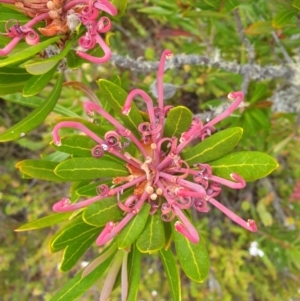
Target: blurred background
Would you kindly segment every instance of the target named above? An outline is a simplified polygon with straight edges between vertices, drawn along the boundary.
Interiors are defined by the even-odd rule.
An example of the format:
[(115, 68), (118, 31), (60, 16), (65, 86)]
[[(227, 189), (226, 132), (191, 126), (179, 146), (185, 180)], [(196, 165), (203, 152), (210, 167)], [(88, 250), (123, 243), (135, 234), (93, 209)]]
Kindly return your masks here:
[[(174, 55), (195, 55), (195, 65), (188, 58), (178, 67), (167, 70), (163, 80), (169, 84), (170, 97), (167, 102), (173, 105), (184, 104), (203, 119), (211, 118), (226, 106), (227, 94), (232, 91), (243, 90), (246, 96), (244, 104), (235, 115), (222, 122), (218, 127), (240, 126), (245, 130), (238, 150), (259, 150), (275, 157), (279, 163), (278, 169), (265, 179), (250, 183), (241, 191), (226, 190), (217, 198), (242, 217), (255, 219), (260, 230), (256, 233), (250, 233), (232, 223), (214, 208), (207, 214), (193, 213), (195, 223), (209, 250), (211, 265), (209, 278), (203, 284), (193, 283), (182, 274), (183, 300), (300, 301), (300, 85), (300, 0), (249, 0), (245, 1), (221, 0), (170, 1), (166, 0), (129, 1), (125, 15), (113, 20), (113, 34), (109, 36), (110, 47), (117, 56), (112, 57), (113, 66), (110, 62), (100, 66), (85, 64), (79, 69), (64, 73), (66, 79), (84, 82), (97, 91), (95, 81), (100, 78), (111, 79), (117, 75), (121, 77), (123, 87), (127, 92), (136, 87), (155, 93), (155, 89), (150, 89), (156, 78), (156, 64), (150, 64), (148, 69), (141, 66), (143, 61), (157, 62), (163, 50), (167, 48), (173, 51)], [(55, 291), (98, 253), (95, 245), (71, 272), (65, 273), (58, 271), (62, 253), (50, 254), (46, 243), (57, 228), (17, 233), (13, 230), (25, 223), (50, 214), (52, 205), (68, 193), (69, 185), (22, 178), (14, 166), (18, 161), (30, 158), (39, 158), (41, 153), (51, 154), (51, 124), (59, 114), (53, 112), (41, 127), (15, 142), (0, 143), (0, 301), (48, 301)], [(158, 257), (154, 255), (144, 257), (140, 290), (138, 300), (170, 301), (168, 284)], [(18, 104), (18, 93), (0, 97), (0, 133), (27, 115), (33, 109)], [(58, 104), (83, 117), (82, 102), (86, 98), (81, 92), (65, 87)], [(101, 281), (79, 300), (98, 300)], [(44, 98), (51, 89), (51, 84), (37, 97)], [(117, 288), (111, 301), (119, 300)]]

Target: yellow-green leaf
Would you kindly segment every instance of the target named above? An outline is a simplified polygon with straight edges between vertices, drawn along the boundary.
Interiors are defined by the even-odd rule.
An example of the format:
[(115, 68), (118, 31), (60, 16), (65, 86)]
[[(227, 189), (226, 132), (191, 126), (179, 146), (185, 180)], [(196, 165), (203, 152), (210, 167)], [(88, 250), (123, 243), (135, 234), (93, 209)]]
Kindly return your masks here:
[(229, 154), (217, 160), (209, 162), (213, 170), (213, 174), (227, 179), (232, 179), (230, 175), (232, 173), (236, 173), (240, 175), (245, 181), (253, 181), (265, 177), (278, 167), (278, 164), (275, 159), (265, 153), (253, 151), (246, 151), (242, 152), (237, 152)]
[(19, 138), (23, 136), (29, 132), (34, 129), (43, 122), (48, 115), (53, 109), (60, 95), (62, 87), (62, 74), (59, 74), (56, 82), (52, 90), (45, 101), (37, 108), (26, 117), (22, 120), (4, 132), (0, 136), (0, 142), (4, 142), (14, 140)]
[(5, 59), (4, 60), (0, 60), (0, 67), (2, 67), (19, 62), (23, 61), (31, 57), (40, 52), (50, 45), (54, 44), (61, 39), (61, 36), (56, 36), (52, 38), (50, 38), (33, 46), (31, 46), (25, 49), (23, 49), (19, 52), (17, 52), (9, 56)]
[(102, 228), (93, 226), (86, 224), (82, 219), (81, 215), (75, 218), (74, 218), (65, 226), (52, 237), (49, 244), (51, 252), (56, 252), (61, 250), (68, 246), (79, 242), (83, 242), (87, 240), (87, 237), (93, 236), (97, 233), (101, 232)]
[(216, 133), (199, 143), (195, 146), (182, 153), (182, 157), (190, 166), (196, 163), (205, 163), (220, 158), (232, 150), (238, 143), (243, 133), (243, 129), (238, 127), (234, 127)]
[(150, 205), (147, 203), (145, 203), (142, 208), (135, 217), (132, 218), (129, 222), (122, 230), (118, 237), (118, 245), (119, 249), (121, 249), (129, 247), (133, 244), (140, 235), (142, 232), (149, 216), (150, 209)]
[(279, 12), (272, 21), (272, 26), (276, 28), (281, 28), (283, 27), (290, 22), (293, 17), (297, 15), (297, 11), (294, 9), (287, 9), (289, 10), (284, 10)]
[(245, 31), (246, 34), (251, 35), (269, 34), (270, 32), (274, 30), (274, 29), (272, 26), (272, 21), (259, 21), (255, 23), (254, 23), (248, 27)]
[(104, 98), (108, 104), (123, 122), (125, 126), (133, 132), (136, 137), (141, 136), (137, 129), (138, 125), (143, 122), (141, 115), (134, 102), (131, 103), (131, 109), (129, 114), (127, 115), (122, 114), (122, 108), (124, 104), (127, 97), (128, 93), (120, 87), (113, 83), (103, 79), (98, 80), (99, 89), (100, 87), (101, 98)]
[(179, 106), (172, 108), (169, 112), (167, 116), (164, 128), (164, 132), (163, 136), (166, 137), (174, 137), (174, 136), (178, 138), (180, 137), (182, 133), (189, 129), (190, 126), (192, 121), (193, 116), (191, 111), (187, 108), (183, 106)]
[(187, 277), (197, 282), (203, 282), (207, 278), (209, 271), (209, 258), (208, 253), (204, 244), (202, 241), (196, 244), (190, 242), (185, 236), (180, 233), (176, 231), (174, 227), (172, 227), (173, 233), (174, 243), (175, 241), (176, 252), (181, 266)]
[(136, 245), (140, 252), (143, 253), (150, 253), (150, 254), (162, 249), (164, 247), (165, 243), (165, 237), (163, 221), (162, 220), (160, 214), (157, 213), (153, 215), (150, 215), (148, 219), (145, 227), (143, 231), (137, 240)]
[(23, 225), (16, 229), (14, 230), (17, 232), (27, 231), (40, 229), (52, 226), (64, 221), (69, 220), (67, 219), (71, 216), (72, 212), (67, 212), (65, 213), (57, 213), (46, 216), (33, 221), (27, 223)]
[(54, 74), (57, 68), (57, 63), (54, 67), (47, 72), (44, 73), (40, 75), (35, 75), (30, 78), (25, 85), (23, 89), (23, 96), (26, 97), (33, 96), (37, 94), (43, 90), (47, 85), (53, 77)]
[(57, 162), (54, 162), (43, 160), (27, 159), (29, 160), (24, 160), (17, 163), (16, 166), (22, 173), (33, 178), (37, 178), (43, 180), (50, 181), (65, 182), (65, 180), (55, 174), (54, 171), (58, 164)]
[(75, 181), (93, 179), (104, 177), (108, 177), (123, 176), (128, 175), (128, 171), (124, 164), (118, 163), (109, 159), (105, 154), (103, 157), (97, 159), (92, 157), (90, 158), (88, 157), (74, 158), (64, 161), (57, 166), (54, 172), (58, 176), (66, 180)]
[(174, 255), (171, 250), (172, 249), (166, 249), (168, 250), (161, 249), (159, 253), (161, 261), (162, 261), (165, 273), (166, 273), (173, 301), (181, 301), (181, 284), (179, 272), (178, 270), (176, 261)]
[(113, 196), (115, 197), (106, 198), (87, 207), (84, 212), (83, 215), (83, 219), (87, 224), (98, 227), (105, 226), (107, 222), (112, 221), (116, 222), (123, 218), (123, 211), (118, 207), (117, 202), (116, 196)]

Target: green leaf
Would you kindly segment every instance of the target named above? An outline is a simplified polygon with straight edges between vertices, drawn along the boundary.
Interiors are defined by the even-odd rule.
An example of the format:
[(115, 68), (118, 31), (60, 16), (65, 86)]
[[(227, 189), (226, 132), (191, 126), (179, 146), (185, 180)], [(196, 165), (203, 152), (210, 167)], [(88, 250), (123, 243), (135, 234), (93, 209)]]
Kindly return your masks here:
[(44, 74), (48, 72), (56, 66), (58, 65), (59, 61), (65, 57), (70, 50), (73, 44), (73, 40), (68, 40), (63, 49), (59, 54), (51, 56), (50, 58), (44, 59), (36, 59), (32, 61), (25, 63), (24, 66), (29, 74), (38, 75)]
[(94, 226), (100, 227), (104, 226), (108, 223), (106, 222), (112, 221), (116, 222), (122, 219), (123, 215), (123, 211), (118, 207), (117, 202), (116, 196), (108, 198), (106, 198), (98, 202), (92, 204), (85, 209), (83, 213), (83, 220), (88, 224)]
[(112, 0), (112, 4), (116, 7), (118, 11), (118, 15), (116, 16), (120, 17), (124, 15), (127, 5), (128, 0)]
[(26, 70), (21, 68), (9, 67), (2, 67), (4, 68), (0, 68), (0, 95), (3, 95), (15, 93), (17, 91), (21, 90), (26, 83), (32, 76), (26, 72)]
[(163, 221), (162, 220), (160, 214), (153, 214), (155, 215), (150, 215), (148, 219), (145, 227), (143, 231), (137, 240), (136, 245), (140, 252), (143, 253), (153, 253), (161, 249), (165, 246), (165, 237)]
[(97, 187), (101, 184), (108, 184), (108, 185), (112, 182), (110, 181), (99, 181), (101, 182), (92, 183), (82, 186), (78, 189), (76, 190), (76, 194), (80, 196), (90, 197), (93, 196), (97, 195)]
[(57, 68), (57, 63), (54, 67), (47, 72), (43, 74), (39, 75), (35, 75), (30, 78), (30, 80), (28, 80), (23, 89), (23, 93), (24, 97), (34, 96), (35, 95), (42, 91), (47, 85), (53, 77), (54, 73), (55, 73)]
[(208, 5), (213, 7), (214, 8), (218, 8), (220, 6), (220, 2), (222, 1), (219, 0), (204, 0), (204, 2), (208, 4)]
[[(15, 94), (3, 96), (2, 98), (13, 103), (19, 104), (23, 106), (34, 108), (36, 108), (42, 104), (44, 100), (42, 98), (34, 96), (25, 98), (21, 93), (15, 93)], [(60, 114), (60, 115), (72, 117), (79, 117), (79, 115), (68, 109), (64, 107), (57, 104), (56, 104), (53, 110), (55, 112)]]
[(65, 249), (63, 255), (62, 261), (60, 266), (60, 270), (64, 272), (69, 271), (77, 262), (88, 249), (91, 245), (96, 239), (100, 233), (102, 231), (98, 228), (95, 228), (93, 232), (95, 233), (90, 232), (86, 235), (84, 240), (80, 240), (68, 245)]
[(166, 137), (172, 137), (176, 136), (178, 138), (180, 137), (182, 133), (189, 129), (192, 121), (193, 115), (191, 111), (187, 108), (183, 106), (178, 106), (176, 107), (171, 109), (168, 114), (166, 120), (164, 128), (164, 132), (163, 136)]
[[(92, 157), (91, 151), (93, 147), (97, 145), (98, 143), (88, 136), (78, 135), (68, 135), (68, 136), (61, 138), (61, 144), (60, 146), (54, 145), (56, 144), (52, 141), (50, 144), (51, 146), (60, 151), (77, 157)], [(123, 164), (123, 161), (117, 157), (108, 153), (106, 153), (106, 158), (108, 158), (113, 161), (120, 162)]]
[(51, 252), (56, 252), (61, 250), (70, 245), (79, 243), (80, 242), (85, 242), (90, 236), (94, 237), (97, 233), (100, 234), (102, 228), (92, 226), (87, 224), (83, 221), (81, 215), (75, 218), (74, 218), (65, 226), (52, 237), (49, 244)]
[(57, 213), (49, 215), (27, 223), (14, 230), (14, 231), (18, 232), (34, 230), (40, 229), (52, 226), (64, 221), (65, 221), (70, 217), (72, 213), (68, 212), (64, 213)]
[(203, 282), (207, 278), (209, 271), (209, 258), (208, 253), (205, 246), (201, 240), (197, 245), (192, 243), (183, 235), (177, 232), (173, 226), (172, 228), (174, 241), (177, 255), (181, 266), (185, 273), (187, 277), (197, 282)]
[(292, 5), (294, 7), (298, 9), (299, 11), (300, 9), (300, 0), (293, 0)]
[(128, 282), (129, 280), (128, 295), (126, 301), (136, 301), (137, 299), (137, 295), (139, 291), (140, 276), (141, 264), (141, 254), (138, 250), (134, 244), (133, 244), (130, 252), (128, 256)]
[(161, 260), (163, 264), (165, 273), (166, 273), (173, 301), (181, 301), (181, 284), (179, 272), (178, 270), (176, 261), (174, 255), (170, 249), (166, 250), (162, 249), (159, 253)]
[(115, 253), (93, 270), (91, 273), (84, 277), (81, 276), (82, 272), (79, 273), (74, 277), (61, 289), (49, 300), (52, 301), (71, 301), (75, 300), (86, 292), (104, 273), (107, 269), (111, 262), (115, 254)]
[(297, 15), (297, 11), (294, 9), (287, 9), (289, 10), (284, 10), (279, 12), (272, 21), (272, 26), (276, 28), (281, 28), (283, 27), (290, 22), (293, 17)]
[(0, 32), (2, 33), (6, 32), (6, 22), (9, 20), (18, 20), (18, 22), (22, 25), (26, 23), (30, 20), (30, 18), (23, 14), (11, 8), (0, 5)]
[(225, 3), (226, 11), (230, 11), (234, 9), (241, 4), (239, 0), (227, 0)]
[(102, 157), (98, 159), (93, 157), (89, 158), (86, 157), (74, 158), (67, 160), (59, 164), (54, 171), (56, 175), (66, 180), (73, 181), (93, 179), (104, 177), (124, 176), (128, 175), (128, 171), (125, 166), (109, 159), (109, 158), (105, 153)]
[(230, 174), (235, 173), (239, 174), (245, 181), (253, 181), (265, 177), (278, 167), (278, 164), (275, 159), (265, 153), (252, 151), (245, 151), (241, 152), (237, 152), (229, 154), (217, 160), (210, 162), (210, 166), (211, 166), (213, 170), (213, 174), (227, 179), (231, 179)]
[(55, 85), (50, 93), (48, 97), (43, 103), (42, 105), (37, 108), (26, 117), (22, 120), (4, 132), (0, 136), (0, 142), (4, 142), (13, 140), (17, 139), (27, 133), (34, 129), (43, 122), (48, 115), (53, 109), (60, 95), (62, 87), (62, 74), (59, 74), (58, 78)]
[(274, 30), (274, 29), (272, 26), (272, 21), (259, 21), (255, 23), (254, 23), (248, 27), (245, 31), (246, 34), (251, 35), (269, 34), (270, 32)]
[(25, 60), (31, 57), (40, 52), (50, 45), (54, 44), (61, 39), (61, 36), (56, 36), (52, 38), (50, 38), (33, 46), (21, 50), (20, 52), (14, 53), (5, 59), (4, 60), (0, 60), (0, 67), (8, 66), (8, 65), (17, 63)]
[(140, 12), (145, 13), (149, 15), (164, 16), (169, 16), (174, 15), (174, 11), (157, 6), (154, 6), (150, 7), (145, 7), (137, 10)]
[(107, 101), (109, 105), (124, 123), (124, 126), (131, 130), (136, 137), (141, 136), (137, 129), (138, 125), (143, 122), (141, 115), (133, 101), (131, 104), (131, 109), (129, 114), (127, 115), (122, 114), (122, 108), (124, 104), (128, 94), (122, 88), (111, 82), (103, 79), (99, 79), (98, 83), (102, 97)]
[(52, 162), (43, 160), (27, 159), (29, 160), (24, 160), (17, 163), (16, 166), (23, 174), (30, 176), (30, 177), (48, 181), (65, 182), (65, 180), (55, 174), (54, 171), (58, 164), (57, 162)]
[(122, 230), (118, 237), (118, 245), (119, 249), (130, 247), (140, 235), (142, 232), (149, 216), (150, 209), (150, 205), (147, 203), (145, 203), (142, 208), (135, 217), (132, 218), (128, 223)]
[(64, 152), (75, 156), (82, 157), (90, 157), (92, 156), (91, 151), (93, 147), (97, 145), (97, 142), (96, 142), (88, 136), (78, 135), (68, 135), (68, 136), (61, 138), (61, 145), (59, 146), (55, 145), (53, 141), (49, 144), (56, 149), (62, 152)]
[(243, 133), (243, 129), (238, 127), (233, 127), (216, 133), (199, 143), (195, 146), (182, 153), (182, 157), (190, 166), (196, 163), (204, 163), (212, 161), (222, 157), (233, 149), (238, 143)]

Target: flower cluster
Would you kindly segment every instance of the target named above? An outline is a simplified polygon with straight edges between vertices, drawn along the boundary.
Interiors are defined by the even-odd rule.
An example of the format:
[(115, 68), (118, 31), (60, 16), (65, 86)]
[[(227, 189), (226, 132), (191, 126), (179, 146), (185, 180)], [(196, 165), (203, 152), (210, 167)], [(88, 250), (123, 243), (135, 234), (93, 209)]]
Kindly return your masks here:
[[(13, 39), (2, 49), (0, 49), (0, 55), (4, 56), (9, 54), (18, 43), (24, 38), (29, 45), (34, 45), (38, 43), (40, 39), (39, 34), (35, 31), (34, 26), (41, 21), (46, 21), (46, 26), (38, 29), (41, 34), (45, 36), (51, 36), (73, 32), (81, 24), (85, 26), (86, 32), (79, 40), (80, 50), (77, 51), (77, 55), (94, 63), (103, 63), (109, 60), (111, 55), (110, 49), (100, 35), (107, 32), (111, 29), (111, 22), (109, 18), (105, 16), (99, 18), (99, 14), (103, 11), (110, 15), (115, 16), (118, 12), (116, 8), (107, 0), (54, 0), (42, 0), (38, 1), (24, 0), (0, 0), (0, 3), (6, 3), (13, 4), (22, 12), (33, 19), (22, 26), (17, 20), (11, 20), (7, 21), (5, 26), (6, 30), (5, 36)], [(97, 43), (100, 46), (104, 53), (103, 57), (94, 57), (85, 52), (94, 48)]]
[[(61, 140), (58, 133), (61, 128), (71, 128), (81, 131), (98, 143), (92, 150), (92, 155), (100, 160), (106, 152), (122, 160), (128, 169), (128, 176), (121, 176), (113, 178), (111, 187), (105, 184), (98, 186), (98, 195), (89, 199), (72, 204), (69, 199), (64, 198), (53, 206), (53, 210), (57, 212), (66, 212), (80, 209), (111, 196), (115, 196), (119, 207), (124, 213), (124, 217), (118, 224), (113, 221), (108, 222), (97, 239), (97, 245), (103, 245), (117, 235), (132, 218), (137, 215), (146, 201), (151, 207), (150, 214), (160, 214), (163, 221), (168, 222), (176, 218), (175, 229), (195, 244), (199, 242), (198, 232), (187, 217), (184, 211), (193, 206), (198, 212), (209, 212), (209, 205), (215, 206), (232, 220), (253, 233), (257, 228), (254, 220), (245, 221), (232, 212), (214, 198), (221, 192), (221, 184), (234, 189), (240, 189), (245, 187), (245, 181), (236, 173), (231, 174), (232, 181), (213, 175), (211, 166), (200, 162), (191, 166), (182, 158), (182, 151), (192, 143), (202, 141), (211, 135), (214, 130), (214, 125), (230, 115), (243, 100), (243, 92), (233, 92), (228, 95), (229, 99), (233, 101), (229, 108), (218, 116), (204, 125), (199, 118), (193, 118), (189, 129), (181, 134), (181, 138), (173, 137), (164, 137), (164, 128), (166, 116), (170, 110), (170, 106), (164, 106), (163, 75), (166, 61), (172, 54), (169, 50), (165, 50), (161, 57), (157, 77), (158, 107), (154, 105), (149, 95), (140, 89), (136, 89), (130, 92), (123, 106), (122, 113), (127, 116), (130, 112), (132, 100), (139, 95), (146, 103), (145, 121), (139, 124), (138, 129), (141, 137), (137, 137), (117, 120), (100, 106), (92, 102), (87, 102), (83, 105), (87, 113), (91, 114), (95, 112), (103, 117), (114, 126), (114, 130), (108, 132), (101, 138), (82, 123), (74, 121), (64, 121), (59, 123), (54, 127), (53, 134), (54, 143), (60, 146)], [(139, 156), (134, 157), (126, 151), (126, 147), (129, 142), (134, 144), (139, 151)], [(132, 194), (124, 202), (120, 202), (120, 196), (129, 188), (134, 189)]]

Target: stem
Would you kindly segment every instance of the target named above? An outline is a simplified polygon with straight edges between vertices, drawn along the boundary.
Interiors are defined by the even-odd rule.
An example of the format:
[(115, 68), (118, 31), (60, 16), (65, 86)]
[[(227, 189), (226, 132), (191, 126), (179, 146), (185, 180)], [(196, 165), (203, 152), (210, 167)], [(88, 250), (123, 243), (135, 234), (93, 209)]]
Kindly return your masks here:
[(255, 221), (253, 220), (244, 221), (244, 220), (231, 211), (226, 207), (213, 198), (210, 198), (208, 201), (217, 208), (230, 218), (233, 221), (244, 228), (252, 232), (256, 232), (257, 231), (257, 227)]

